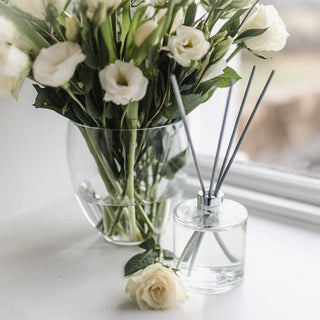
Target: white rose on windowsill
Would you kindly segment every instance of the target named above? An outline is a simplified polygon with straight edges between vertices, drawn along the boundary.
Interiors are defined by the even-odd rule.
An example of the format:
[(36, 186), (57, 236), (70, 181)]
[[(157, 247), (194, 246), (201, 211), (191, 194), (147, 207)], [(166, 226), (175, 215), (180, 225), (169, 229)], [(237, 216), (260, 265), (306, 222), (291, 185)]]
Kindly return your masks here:
[(171, 268), (164, 267), (160, 262), (149, 266), (144, 269), (137, 272), (130, 276), (126, 288), (126, 292), (130, 293), (131, 298), (136, 302), (141, 310), (150, 309), (163, 310), (175, 307), (179, 303), (184, 303), (188, 298), (181, 281)]
[(264, 51), (278, 51), (284, 48), (286, 44), (287, 39), (289, 35), (287, 31), (284, 23), (275, 7), (272, 5), (263, 6), (265, 5), (258, 5), (257, 9), (253, 15), (245, 22), (240, 31), (239, 34), (251, 29), (261, 29), (268, 28), (265, 32), (258, 36), (248, 39), (244, 41), (245, 45), (252, 50), (259, 52)]
[(34, 79), (41, 84), (53, 87), (57, 87), (65, 85), (72, 77), (78, 64), (84, 61), (86, 57), (82, 52), (81, 47), (76, 43), (67, 41), (55, 44), (48, 48), (43, 48), (38, 55), (35, 60), (33, 66), (33, 73)]
[(139, 101), (145, 96), (148, 84), (148, 79), (144, 77), (142, 71), (131, 62), (130, 63), (117, 60), (115, 63), (108, 65), (103, 69), (99, 73), (99, 77), (101, 85), (105, 92), (104, 101), (111, 101), (118, 105), (126, 105), (130, 102), (135, 101)]
[(28, 55), (22, 51), (13, 46), (4, 43), (0, 43), (0, 98), (3, 98), (7, 96), (11, 93), (17, 99), (19, 91), (23, 82), (29, 73), (30, 69), (30, 61)]
[(177, 61), (181, 65), (185, 67), (190, 66), (192, 61), (201, 59), (208, 51), (210, 46), (209, 42), (205, 38), (203, 32), (197, 29), (187, 26), (182, 25), (178, 27), (176, 31), (176, 35), (169, 38), (168, 47), (162, 48), (170, 51), (169, 55)]
[(67, 0), (9, 0), (9, 3), (19, 9), (25, 12), (30, 14), (36, 18), (40, 19), (41, 20), (45, 20), (46, 18), (46, 8), (49, 3), (51, 3), (56, 7), (59, 12), (63, 10)]

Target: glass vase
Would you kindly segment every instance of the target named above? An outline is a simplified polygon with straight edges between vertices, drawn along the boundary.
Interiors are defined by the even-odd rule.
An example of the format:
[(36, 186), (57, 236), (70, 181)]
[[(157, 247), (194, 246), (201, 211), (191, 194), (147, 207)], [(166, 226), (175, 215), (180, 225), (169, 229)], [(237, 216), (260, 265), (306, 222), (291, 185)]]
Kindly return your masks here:
[(186, 159), (187, 143), (181, 123), (145, 129), (108, 129), (91, 127), (69, 122), (67, 134), (67, 155), (70, 173), (77, 200), (89, 221), (103, 236), (108, 241), (121, 245), (135, 245), (154, 235), (162, 233), (169, 213), (176, 204), (181, 201), (184, 176), (183, 169)]
[(224, 199), (222, 191), (215, 197), (211, 198), (202, 195), (201, 190), (198, 194), (197, 199), (188, 200), (183, 202), (176, 207), (174, 215), (174, 253), (175, 267), (179, 269), (178, 274), (181, 278), (188, 289), (192, 291), (211, 294), (220, 293), (228, 291), (240, 284), (244, 275), (244, 268), (246, 236), (247, 212), (246, 208), (239, 203), (231, 200)]

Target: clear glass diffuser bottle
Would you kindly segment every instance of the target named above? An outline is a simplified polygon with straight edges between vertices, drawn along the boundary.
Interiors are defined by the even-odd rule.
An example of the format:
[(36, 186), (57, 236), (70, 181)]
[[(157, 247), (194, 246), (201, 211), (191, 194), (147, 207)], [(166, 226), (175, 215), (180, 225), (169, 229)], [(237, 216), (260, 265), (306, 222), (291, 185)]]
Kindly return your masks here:
[(215, 197), (204, 196), (201, 190), (196, 199), (187, 200), (178, 205), (175, 210), (174, 217), (174, 256), (176, 268), (179, 269), (178, 273), (187, 288), (192, 291), (206, 293), (220, 293), (228, 291), (235, 287), (242, 281), (244, 274), (245, 248), (246, 242), (246, 227), (248, 214), (246, 208), (239, 203), (231, 200), (225, 199), (223, 193), (221, 192)]

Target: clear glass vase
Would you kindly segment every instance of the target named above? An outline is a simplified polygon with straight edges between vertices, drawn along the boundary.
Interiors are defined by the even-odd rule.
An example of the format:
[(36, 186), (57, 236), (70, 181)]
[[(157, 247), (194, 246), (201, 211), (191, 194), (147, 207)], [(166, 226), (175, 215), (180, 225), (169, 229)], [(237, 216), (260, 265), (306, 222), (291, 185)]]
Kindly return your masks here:
[(192, 291), (211, 294), (220, 293), (228, 291), (240, 284), (243, 278), (244, 274), (246, 236), (247, 212), (246, 208), (237, 202), (223, 198), (223, 192), (219, 193), (216, 197), (210, 198), (202, 196), (202, 192), (199, 192), (197, 199), (188, 200), (183, 202), (176, 207), (174, 215), (174, 253), (175, 267), (179, 269), (178, 274), (182, 279), (188, 289)]
[(152, 236), (162, 232), (169, 214), (173, 207), (181, 200), (183, 187), (184, 174), (182, 169), (185, 165), (186, 157), (187, 143), (181, 123), (145, 129), (109, 129), (90, 127), (69, 122), (67, 136), (67, 155), (71, 177), (77, 199), (89, 221), (103, 236), (107, 240), (120, 245), (135, 245)]

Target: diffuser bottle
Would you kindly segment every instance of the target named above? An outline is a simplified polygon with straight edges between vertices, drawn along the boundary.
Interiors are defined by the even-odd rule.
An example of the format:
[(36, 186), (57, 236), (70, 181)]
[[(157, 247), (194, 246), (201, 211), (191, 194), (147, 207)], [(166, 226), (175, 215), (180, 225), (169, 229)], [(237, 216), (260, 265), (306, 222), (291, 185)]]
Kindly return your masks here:
[(228, 291), (236, 286), (242, 281), (244, 274), (245, 248), (246, 242), (246, 229), (248, 213), (245, 207), (239, 203), (231, 200), (225, 199), (222, 192), (219, 192), (216, 197), (204, 196), (201, 190), (196, 199), (187, 200), (178, 205), (175, 210), (174, 217), (174, 258), (178, 273), (188, 289), (192, 291), (206, 293), (219, 293)]

